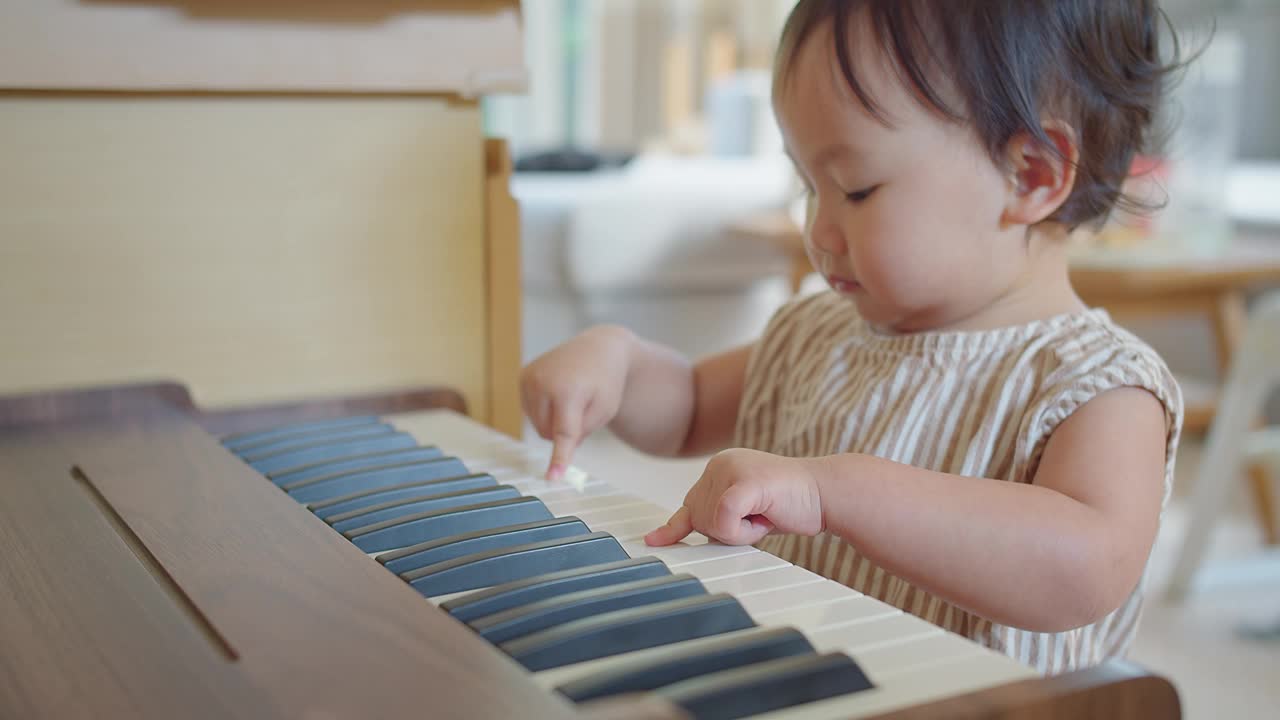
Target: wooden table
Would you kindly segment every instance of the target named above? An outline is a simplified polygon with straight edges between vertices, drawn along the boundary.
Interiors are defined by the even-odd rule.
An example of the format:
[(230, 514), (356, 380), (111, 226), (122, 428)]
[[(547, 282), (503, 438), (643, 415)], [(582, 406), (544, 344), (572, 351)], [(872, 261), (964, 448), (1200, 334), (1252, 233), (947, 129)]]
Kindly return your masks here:
[[(1280, 286), (1280, 228), (1241, 230), (1224, 253), (1211, 259), (1178, 261), (1159, 259), (1104, 260), (1099, 257), (1083, 258), (1074, 264), (1070, 273), (1074, 289), (1089, 306), (1105, 308), (1119, 322), (1142, 316), (1197, 315), (1207, 320), (1213, 330), (1217, 363), (1220, 375), (1226, 372), (1246, 321), (1246, 296), (1250, 291), (1269, 286)], [(775, 212), (745, 219), (731, 229), (736, 235), (773, 242), (790, 256), (790, 280), (793, 290), (798, 290), (805, 277), (813, 271), (803, 246), (803, 232), (785, 212)], [(1264, 534), (1269, 544), (1280, 544), (1280, 533), (1268, 478), (1261, 467), (1250, 468), (1251, 483)], [(1188, 398), (1184, 426), (1188, 432), (1203, 432), (1210, 426), (1216, 407), (1214, 392), (1205, 398)]]

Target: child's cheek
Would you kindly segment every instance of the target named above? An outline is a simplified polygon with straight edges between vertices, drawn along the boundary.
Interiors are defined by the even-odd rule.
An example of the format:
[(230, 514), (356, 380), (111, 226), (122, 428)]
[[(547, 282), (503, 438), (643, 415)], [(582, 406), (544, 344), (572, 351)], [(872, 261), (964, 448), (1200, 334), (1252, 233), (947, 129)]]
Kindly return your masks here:
[(927, 288), (934, 259), (930, 257), (928, 242), (919, 236), (919, 229), (907, 209), (900, 209), (890, 202), (885, 202), (874, 208), (867, 218), (865, 240), (853, 262), (859, 269), (859, 280), (869, 289), (876, 291), (886, 300), (900, 307), (906, 308), (912, 306), (923, 288)]

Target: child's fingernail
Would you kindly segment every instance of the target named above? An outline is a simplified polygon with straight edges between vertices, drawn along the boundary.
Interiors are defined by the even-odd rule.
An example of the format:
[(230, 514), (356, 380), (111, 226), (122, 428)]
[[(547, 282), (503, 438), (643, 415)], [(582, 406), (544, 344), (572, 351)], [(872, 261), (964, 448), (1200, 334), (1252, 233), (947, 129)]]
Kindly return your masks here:
[(547, 474), (547, 478), (553, 480), (560, 479), (563, 475), (565, 471), (565, 467), (560, 464), (552, 464), (548, 470)]

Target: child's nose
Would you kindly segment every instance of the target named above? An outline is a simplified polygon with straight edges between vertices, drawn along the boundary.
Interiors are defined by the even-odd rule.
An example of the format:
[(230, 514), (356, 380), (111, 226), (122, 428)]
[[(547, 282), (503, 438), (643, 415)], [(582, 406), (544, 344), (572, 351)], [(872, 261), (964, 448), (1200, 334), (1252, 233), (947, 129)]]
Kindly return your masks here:
[(814, 249), (825, 255), (838, 257), (846, 254), (847, 249), (842, 230), (837, 224), (830, 222), (823, 222), (821, 216), (813, 217), (808, 233), (810, 242)]

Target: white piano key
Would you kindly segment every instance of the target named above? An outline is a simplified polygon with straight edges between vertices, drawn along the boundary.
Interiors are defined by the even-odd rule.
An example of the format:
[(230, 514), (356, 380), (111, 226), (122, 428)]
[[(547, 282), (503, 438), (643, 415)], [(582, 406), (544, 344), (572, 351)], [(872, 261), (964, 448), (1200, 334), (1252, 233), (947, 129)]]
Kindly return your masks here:
[(783, 588), (759, 593), (749, 596), (749, 601), (744, 600), (743, 605), (757, 619), (773, 613), (819, 605), (858, 596), (858, 593), (839, 583), (825, 579), (820, 582), (798, 587)]
[(859, 665), (873, 682), (880, 684), (891, 679), (893, 675), (928, 666), (982, 654), (990, 651), (960, 636), (944, 631), (940, 633), (917, 636), (902, 642), (855, 651), (848, 648), (839, 647), (833, 642), (828, 644), (825, 638), (820, 640), (819, 652), (845, 652), (856, 659)]
[(478, 427), (474, 428), (469, 426), (467, 421), (458, 416), (445, 412), (434, 412), (428, 411), (390, 415), (383, 418), (398, 429), (408, 433), (423, 444), (434, 444), (443, 447), (447, 445), (460, 446), (464, 445), (480, 447), (489, 450), (501, 449), (500, 436), (489, 435)]
[(499, 484), (506, 484), (516, 488), (523, 495), (535, 497), (545, 502), (555, 502), (562, 499), (570, 502), (573, 498), (600, 496), (617, 493), (618, 491), (599, 481), (588, 481), (584, 486), (552, 485), (546, 484), (544, 481), (506, 480), (494, 477)]
[(1037, 676), (1035, 673), (1006, 658), (991, 653), (958, 659), (952, 662), (936, 665), (921, 671), (904, 673), (871, 690), (755, 716), (752, 720), (840, 720), (873, 716), (951, 696), (958, 695)]
[[(669, 567), (673, 568), (721, 559), (743, 554), (761, 552), (750, 546), (733, 546), (709, 543), (696, 545), (677, 543), (673, 545), (658, 547), (649, 547), (641, 540), (623, 542), (623, 549), (632, 557), (653, 556), (663, 560)], [(696, 574), (694, 570), (681, 569), (680, 572), (688, 572)]]
[(527, 493), (540, 497), (549, 510), (559, 516), (581, 513), (597, 509), (644, 503), (645, 501), (635, 496), (623, 493), (606, 485), (600, 484), (601, 490), (594, 492), (588, 491), (569, 494), (558, 493), (544, 497), (535, 493)]
[(726, 558), (715, 561), (690, 565), (680, 568), (680, 572), (686, 572), (695, 576), (701, 581), (705, 582), (755, 575), (772, 569), (788, 567), (789, 563), (771, 554), (757, 551)]
[[(610, 533), (621, 542), (642, 542), (644, 536), (665, 522), (667, 516), (661, 515), (651, 515), (640, 517), (635, 517), (597, 523), (588, 521), (588, 526), (594, 531), (602, 531)], [(686, 541), (685, 545), (693, 545), (700, 544), (695, 541)]]
[[(548, 467), (547, 460), (527, 457), (503, 457), (502, 462), (506, 467), (535, 476), (544, 477)], [(563, 474), (558, 480), (563, 482), (578, 483), (584, 482), (591, 478), (590, 474), (573, 465), (567, 467)]]
[[(791, 626), (825, 633), (831, 630), (857, 623), (883, 620), (903, 615), (902, 611), (869, 597), (855, 594), (851, 597), (843, 597), (832, 602), (794, 607), (778, 612), (755, 616), (760, 624)], [(750, 605), (751, 595), (743, 599), (745, 605)]]
[(891, 606), (880, 604), (879, 610), (865, 605), (863, 611), (869, 613), (869, 617), (843, 620), (834, 618), (828, 623), (814, 629), (819, 631), (811, 635), (821, 648), (842, 651), (856, 658), (862, 652), (905, 642), (914, 639), (944, 634), (941, 628), (904, 612), (890, 615)]
[(471, 458), (461, 457), (462, 462), (473, 472), (480, 473), (488, 473), (503, 482), (529, 484), (539, 481), (546, 482), (546, 478), (526, 472), (522, 469), (509, 467), (505, 465), (492, 463), (475, 463)]
[(612, 507), (596, 508), (578, 511), (573, 514), (592, 526), (613, 521), (628, 520), (644, 517), (660, 517), (664, 519), (658, 523), (664, 522), (669, 515), (664, 509), (646, 501), (638, 499), (634, 503)]
[(458, 457), (466, 464), (468, 468), (476, 472), (509, 473), (523, 472), (523, 463), (516, 463), (502, 456), (494, 455), (480, 455), (453, 448), (444, 449), (446, 454)]
[(770, 568), (764, 571), (741, 575), (705, 580), (703, 584), (710, 593), (726, 592), (739, 598), (762, 592), (824, 581), (823, 577), (797, 566), (786, 564)]
[(535, 483), (505, 483), (519, 490), (520, 494), (538, 498), (547, 508), (558, 515), (570, 515), (572, 512), (558, 512), (552, 509), (553, 503), (562, 503), (566, 505), (590, 497), (616, 497), (619, 489), (610, 487), (598, 480), (589, 480), (583, 487), (563, 486), (556, 484), (543, 484), (543, 479)]

